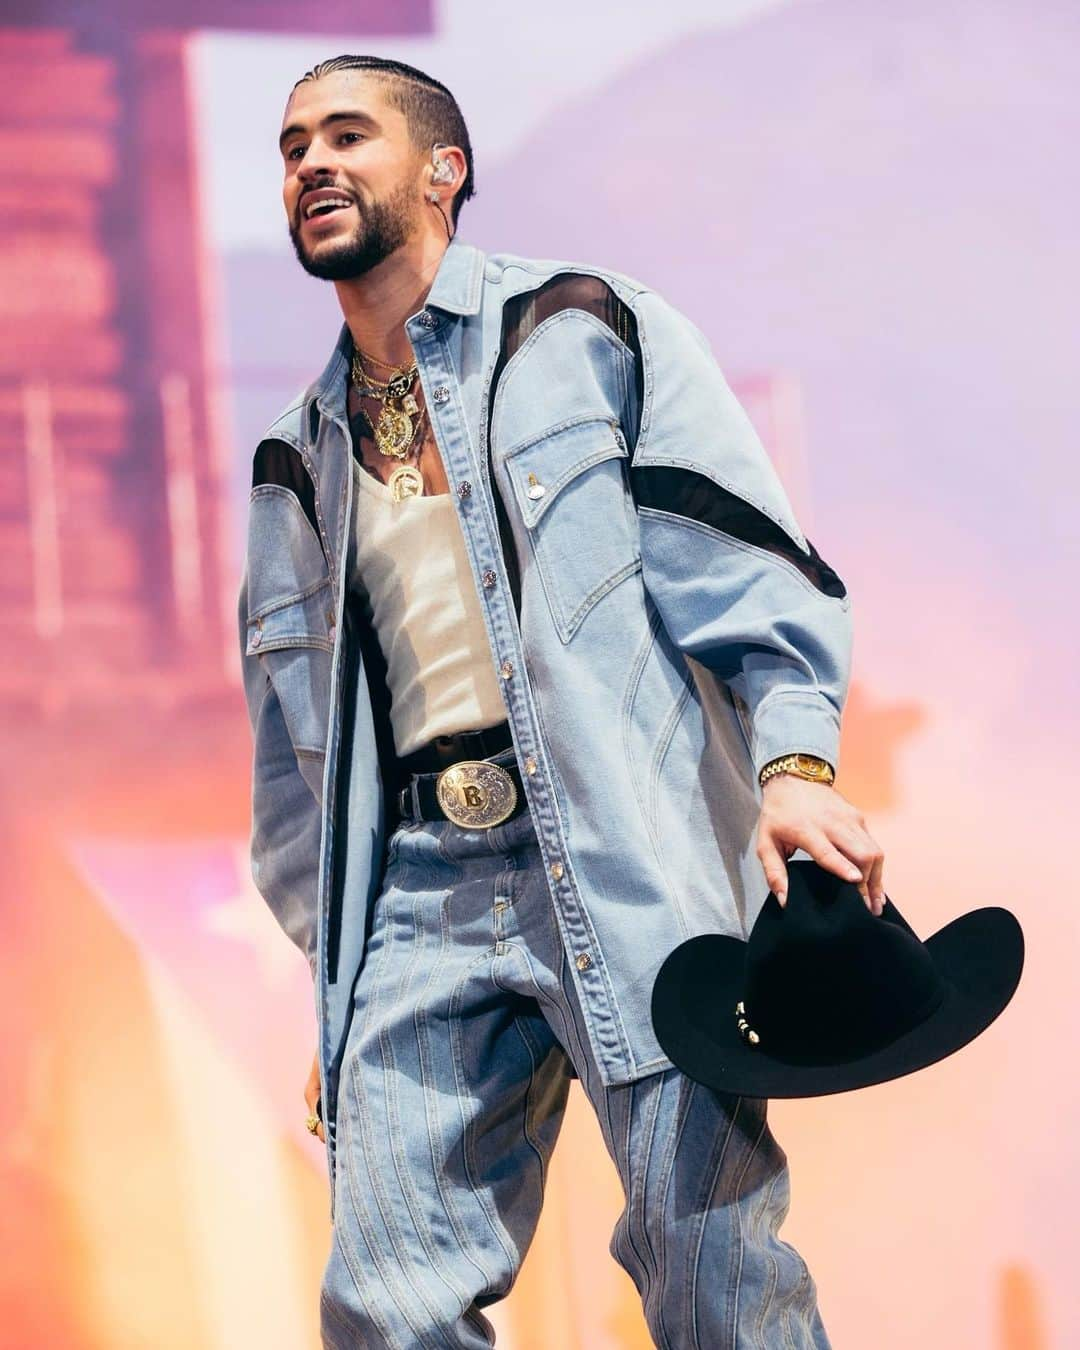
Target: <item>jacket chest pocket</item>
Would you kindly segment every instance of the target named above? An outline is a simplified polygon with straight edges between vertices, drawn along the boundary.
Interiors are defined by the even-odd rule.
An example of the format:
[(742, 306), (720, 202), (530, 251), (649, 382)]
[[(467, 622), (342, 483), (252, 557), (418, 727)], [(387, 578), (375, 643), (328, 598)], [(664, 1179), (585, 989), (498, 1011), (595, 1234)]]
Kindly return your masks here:
[(257, 656), (266, 672), (279, 701), (289, 737), (303, 769), (303, 758), (325, 757), (328, 739), (332, 658), (334, 647), (334, 603), (332, 583), (319, 542), (294, 495), (274, 485), (263, 485), (252, 491), (249, 518), (249, 572), (248, 613), (245, 649), (247, 656)]
[(641, 569), (638, 523), (626, 476), (627, 449), (619, 425), (605, 416), (561, 427), (508, 451), (501, 462), (528, 539), (529, 550), (555, 626), (563, 643), (569, 642), (592, 608), (624, 578)]

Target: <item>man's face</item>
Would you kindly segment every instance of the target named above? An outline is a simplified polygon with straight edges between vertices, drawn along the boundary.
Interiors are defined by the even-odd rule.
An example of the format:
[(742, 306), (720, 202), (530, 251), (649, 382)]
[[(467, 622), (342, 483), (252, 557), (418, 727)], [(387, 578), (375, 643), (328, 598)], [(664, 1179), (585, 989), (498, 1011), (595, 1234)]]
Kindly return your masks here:
[(310, 275), (329, 280), (350, 280), (364, 274), (408, 241), (420, 222), (422, 191), (418, 157), (409, 142), (404, 114), (386, 105), (376, 82), (360, 71), (341, 71), (299, 85), (292, 93), (283, 118), (281, 148), (284, 170), (283, 198), (291, 240), (299, 262)]

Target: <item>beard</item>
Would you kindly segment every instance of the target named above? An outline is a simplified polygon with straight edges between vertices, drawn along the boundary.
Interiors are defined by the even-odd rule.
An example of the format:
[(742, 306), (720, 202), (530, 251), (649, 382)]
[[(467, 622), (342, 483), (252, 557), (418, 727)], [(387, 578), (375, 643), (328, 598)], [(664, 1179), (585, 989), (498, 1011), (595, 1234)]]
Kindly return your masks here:
[(289, 226), (290, 238), (299, 263), (309, 275), (330, 281), (351, 280), (362, 276), (406, 243), (412, 232), (413, 190), (412, 185), (404, 183), (385, 199), (362, 206), (350, 192), (359, 218), (351, 234), (324, 238), (317, 243), (314, 253), (308, 250), (302, 238), (302, 227)]

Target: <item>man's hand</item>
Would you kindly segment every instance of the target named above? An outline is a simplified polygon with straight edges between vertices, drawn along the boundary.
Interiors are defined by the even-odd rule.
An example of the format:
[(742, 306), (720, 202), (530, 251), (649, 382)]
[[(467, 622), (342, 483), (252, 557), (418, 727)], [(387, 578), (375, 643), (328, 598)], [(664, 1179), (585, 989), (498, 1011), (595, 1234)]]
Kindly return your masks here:
[(798, 847), (806, 851), (818, 864), (856, 884), (872, 913), (880, 916), (886, 899), (882, 882), (883, 851), (868, 831), (863, 815), (831, 785), (813, 782), (781, 771), (765, 781), (756, 850), (771, 889), (782, 906), (786, 903), (787, 877), (785, 861)]
[[(319, 1058), (318, 1052), (316, 1052), (304, 1091), (304, 1098), (307, 1105), (309, 1114), (316, 1115), (316, 1102), (321, 1092)], [(319, 1138), (325, 1143), (325, 1136), (323, 1124), (320, 1119), (316, 1132)]]

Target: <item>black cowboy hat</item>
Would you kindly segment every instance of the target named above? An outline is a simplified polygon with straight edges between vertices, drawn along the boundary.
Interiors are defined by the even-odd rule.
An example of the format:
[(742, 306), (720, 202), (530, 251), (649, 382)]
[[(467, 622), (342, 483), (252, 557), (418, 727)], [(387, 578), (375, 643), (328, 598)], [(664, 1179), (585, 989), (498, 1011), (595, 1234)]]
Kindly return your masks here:
[(651, 1010), (654, 1029), (664, 1053), (691, 1078), (721, 1091), (764, 1098), (827, 1095), (893, 1079), (939, 1061), (977, 1037), (1004, 1009), (1018, 985), (1025, 955), (1021, 925), (1010, 911), (994, 905), (957, 917), (923, 943), (887, 896), (881, 916), (872, 915), (856, 885), (810, 860), (788, 861), (787, 907), (770, 891), (747, 940), (710, 933), (686, 940), (665, 958), (653, 986)]

